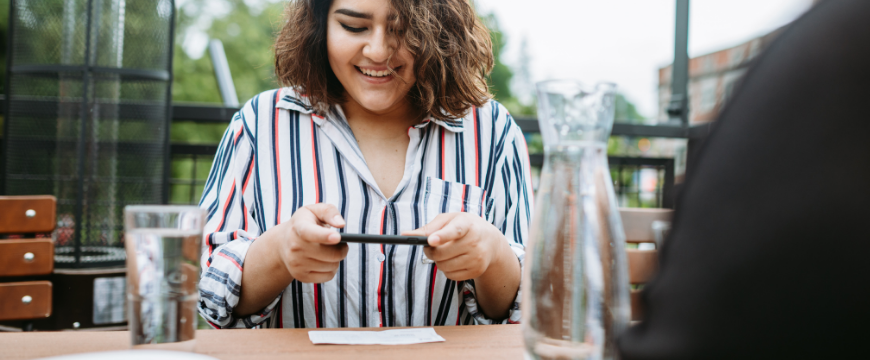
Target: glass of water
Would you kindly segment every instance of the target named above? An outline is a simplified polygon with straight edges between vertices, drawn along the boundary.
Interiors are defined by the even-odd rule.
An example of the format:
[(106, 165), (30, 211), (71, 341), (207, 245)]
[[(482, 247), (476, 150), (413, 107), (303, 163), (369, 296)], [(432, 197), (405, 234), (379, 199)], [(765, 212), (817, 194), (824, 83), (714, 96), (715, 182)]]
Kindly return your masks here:
[(200, 267), (201, 241), (205, 215), (203, 210), (195, 206), (136, 205), (125, 207), (125, 244), (127, 255), (127, 280), (128, 320), (133, 348), (140, 348), (193, 351), (197, 317), (196, 307), (199, 298), (198, 285)]

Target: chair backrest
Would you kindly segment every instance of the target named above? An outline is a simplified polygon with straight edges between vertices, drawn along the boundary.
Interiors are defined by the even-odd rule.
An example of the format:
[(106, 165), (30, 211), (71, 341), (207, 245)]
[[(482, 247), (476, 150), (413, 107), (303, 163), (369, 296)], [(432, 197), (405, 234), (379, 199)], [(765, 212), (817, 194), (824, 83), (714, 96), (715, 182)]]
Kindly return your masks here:
[[(620, 212), (626, 237), (627, 243), (656, 243), (657, 235), (653, 225), (657, 222), (670, 222), (673, 210), (667, 209), (625, 208), (620, 208)], [(633, 285), (641, 285), (647, 282), (656, 272), (658, 265), (658, 250), (626, 249), (629, 269), (629, 282)], [(631, 296), (632, 321), (640, 321), (643, 317), (643, 310), (640, 304), (640, 290), (632, 289)]]
[(23, 238), (7, 239), (0, 240), (0, 321), (35, 319), (50, 316), (52, 305), (52, 285), (50, 281), (16, 281), (13, 277), (48, 275), (52, 273), (54, 264), (54, 244), (51, 238), (26, 238), (38, 233), (49, 233), (54, 230), (56, 223), (56, 199), (52, 196), (0, 196), (0, 234), (11, 235), (23, 235)]

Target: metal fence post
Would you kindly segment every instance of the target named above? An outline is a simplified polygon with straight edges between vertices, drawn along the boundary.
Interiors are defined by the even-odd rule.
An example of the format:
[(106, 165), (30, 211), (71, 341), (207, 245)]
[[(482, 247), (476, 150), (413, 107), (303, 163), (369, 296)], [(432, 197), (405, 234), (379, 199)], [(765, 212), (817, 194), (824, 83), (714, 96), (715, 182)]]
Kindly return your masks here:
[(677, 120), (684, 128), (688, 127), (689, 115), (688, 102), (689, 96), (688, 92), (689, 72), (688, 40), (689, 24), (689, 0), (676, 0), (675, 32), (674, 51), (674, 59), (672, 68), (671, 91), (671, 99), (667, 111), (671, 121)]
[(231, 74), (223, 45), (220, 39), (212, 39), (209, 43), (209, 51), (222, 99), (225, 107), (238, 107), (239, 103), (233, 80)]

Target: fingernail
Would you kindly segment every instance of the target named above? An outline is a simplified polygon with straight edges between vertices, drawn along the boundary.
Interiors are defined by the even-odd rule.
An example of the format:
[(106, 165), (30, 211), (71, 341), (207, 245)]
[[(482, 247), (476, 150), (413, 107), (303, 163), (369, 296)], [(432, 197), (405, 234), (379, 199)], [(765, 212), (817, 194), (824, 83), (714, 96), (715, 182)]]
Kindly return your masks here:
[(343, 219), (340, 215), (336, 215), (333, 219), (333, 222), (337, 225), (345, 225), (345, 221)]

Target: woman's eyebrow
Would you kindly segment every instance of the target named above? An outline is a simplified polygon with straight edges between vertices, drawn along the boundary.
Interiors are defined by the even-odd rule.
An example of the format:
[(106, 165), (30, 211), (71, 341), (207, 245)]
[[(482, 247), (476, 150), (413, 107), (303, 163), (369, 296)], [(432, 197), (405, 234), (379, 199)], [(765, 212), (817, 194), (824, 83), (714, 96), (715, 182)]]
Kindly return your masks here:
[[(337, 9), (334, 13), (338, 14), (342, 14), (347, 16), (371, 20), (373, 19), (373, 14), (369, 13), (363, 13), (349, 9)], [(393, 21), (399, 17), (395, 14), (391, 14), (388, 18), (389, 21)]]
[(362, 13), (352, 10), (348, 9), (338, 9), (333, 13), (340, 14), (341, 14), (352, 17), (365, 19), (369, 19), (369, 20), (373, 19), (373, 15), (372, 14)]

